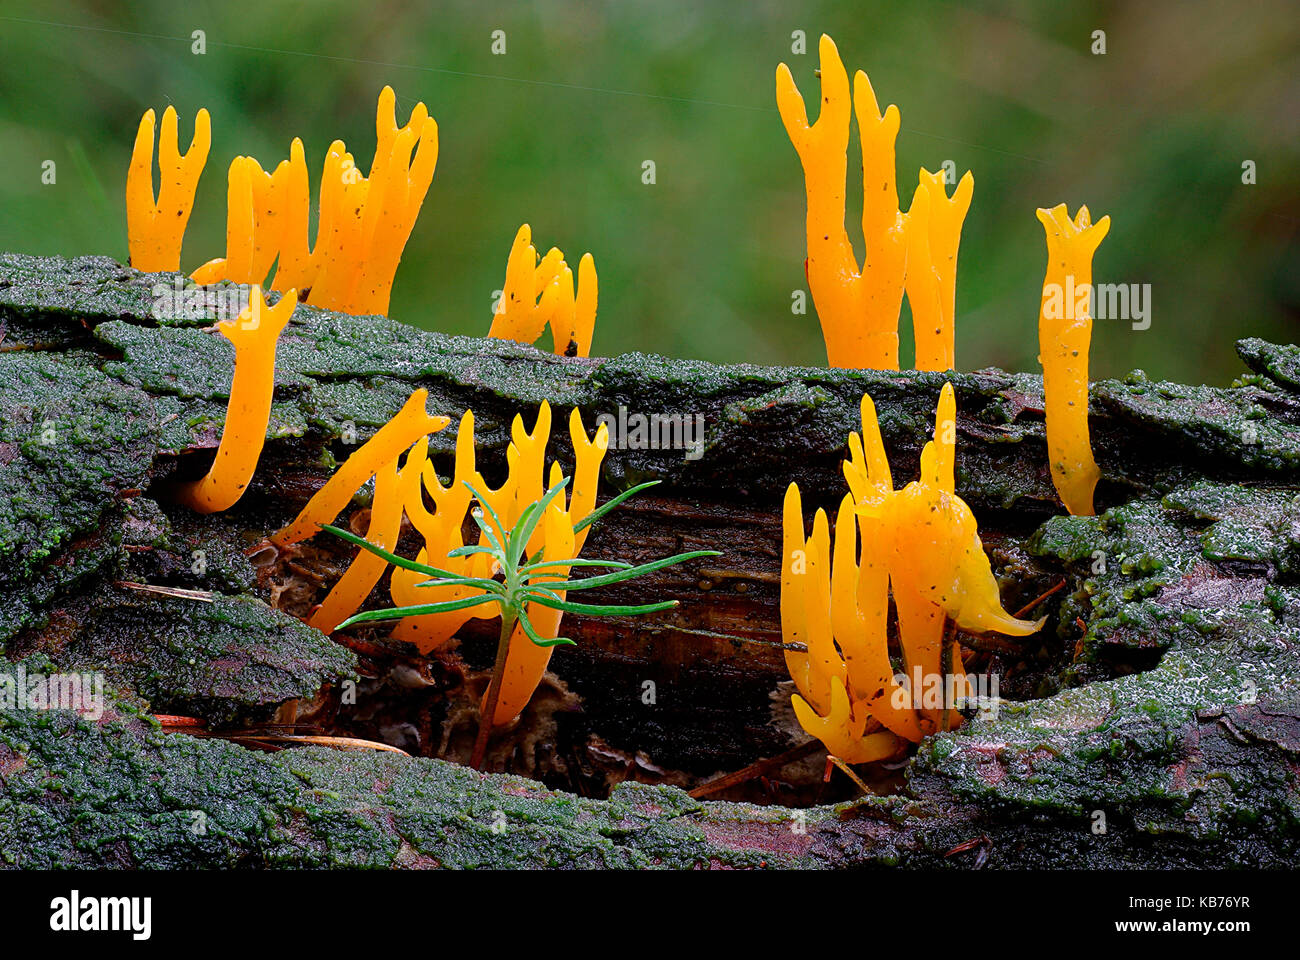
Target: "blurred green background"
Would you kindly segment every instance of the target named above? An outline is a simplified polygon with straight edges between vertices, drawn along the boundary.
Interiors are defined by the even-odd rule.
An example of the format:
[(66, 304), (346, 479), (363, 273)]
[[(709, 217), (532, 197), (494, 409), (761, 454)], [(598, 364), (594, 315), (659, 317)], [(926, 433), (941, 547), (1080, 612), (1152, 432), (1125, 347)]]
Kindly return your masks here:
[[(213, 145), (185, 242), (185, 270), (224, 253), (225, 169), (236, 154), (252, 154), (269, 170), (303, 137), (315, 188), (325, 147), (343, 138), (366, 170), (374, 146), (374, 100), (385, 82), (398, 92), (399, 123), (420, 98), (440, 123), (441, 153), (436, 176), (395, 281), (391, 316), (445, 332), (484, 334), (515, 230), (527, 220), (540, 248), (558, 245), (572, 264), (591, 250), (600, 274), (600, 309), (593, 352), (604, 356), (634, 350), (728, 362), (824, 364), (816, 314), (791, 315), (791, 291), (804, 287), (803, 174), (774, 107), (774, 67), (785, 59), (805, 94), (815, 90), (817, 36), (832, 34), (849, 70), (867, 69), (880, 97), (903, 111), (897, 168), (906, 206), (920, 165), (974, 170), (977, 188), (962, 240), (958, 281), (958, 366), (1036, 370), (1036, 319), (1046, 251), (1035, 208), (1063, 202), (1112, 216), (1112, 228), (1095, 261), (1095, 280), (1152, 284), (1152, 326), (1140, 332), (1121, 321), (1097, 322), (1093, 340), (1093, 376), (1115, 376), (1140, 366), (1154, 377), (1223, 383), (1241, 371), (1231, 343), (1245, 334), (1296, 342), (1300, 292), (1297, 118), (1300, 114), (1300, 21), (1291, 2), (1003, 3), (626, 2), (442, 3), (6, 2), (0, 12), (0, 248), (33, 253), (127, 255), (123, 190), (135, 128), (144, 109), (176, 105), (186, 146), (198, 106), (213, 114)], [(860, 184), (855, 179), (856, 134), (850, 148), (849, 231), (859, 245)], [(1242, 161), (1257, 163), (1257, 185), (1242, 185)], [(41, 163), (57, 163), (57, 184), (41, 185)], [(807, 32), (807, 54), (791, 54), (794, 30)], [(1106, 31), (1106, 55), (1089, 52), (1096, 29)], [(492, 31), (505, 30), (506, 54), (491, 53)], [(656, 162), (657, 183), (642, 184), (644, 160)], [(206, 34), (206, 54), (190, 50), (195, 29)], [(904, 365), (910, 364), (910, 332), (904, 307)]]

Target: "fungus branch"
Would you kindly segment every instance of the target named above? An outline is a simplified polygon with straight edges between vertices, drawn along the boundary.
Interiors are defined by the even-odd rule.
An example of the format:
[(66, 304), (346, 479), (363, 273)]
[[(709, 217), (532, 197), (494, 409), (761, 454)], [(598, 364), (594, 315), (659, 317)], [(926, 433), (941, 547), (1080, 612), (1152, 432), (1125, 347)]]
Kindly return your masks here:
[(177, 495), (180, 501), (200, 513), (210, 513), (228, 509), (239, 500), (251, 481), (265, 441), (273, 393), (277, 341), (297, 306), (296, 290), (287, 291), (274, 307), (267, 308), (260, 287), (253, 286), (249, 305), (235, 321), (222, 321), (217, 328), (235, 347), (235, 365), (223, 432), (212, 466), (202, 479), (181, 486)]
[(151, 108), (145, 112), (139, 125), (128, 172), (126, 190), (129, 257), (131, 266), (146, 272), (178, 270), (183, 238), (192, 208), (198, 180), (206, 163), (211, 141), (210, 116), (205, 108), (198, 111), (190, 147), (185, 154), (179, 154), (176, 110), (169, 106), (164, 112), (158, 145), (159, 183), (156, 200), (153, 187), (153, 166), (155, 114)]
[(308, 246), (309, 186), (303, 143), (295, 138), (288, 158), (267, 174), (253, 157), (235, 157), (228, 172), (226, 256), (209, 261), (192, 274), (192, 279), (203, 285), (227, 281), (262, 284), (278, 260), (272, 290), (299, 289), (310, 305), (355, 314), (387, 314), (394, 275), (434, 175), (439, 152), (437, 124), (422, 102), (417, 104), (404, 127), (396, 124), (394, 91), (388, 85), (380, 92), (376, 112), (376, 149), (368, 176), (363, 176), (343, 142), (335, 140), (327, 150), (319, 190), (319, 221), (314, 245)]
[(1108, 233), (1110, 218), (1104, 217), (1093, 225), (1087, 206), (1081, 206), (1074, 221), (1069, 216), (1065, 203), (1049, 210), (1040, 208), (1036, 213), (1046, 232), (1048, 260), (1040, 309), (1039, 338), (1044, 387), (1047, 439), (1051, 477), (1064, 505), (1073, 516), (1094, 514), (1093, 494), (1101, 473), (1092, 454), (1088, 421), (1088, 359), (1092, 327), (1091, 308), (1092, 255)]
[(956, 260), (961, 227), (971, 196), (974, 181), (968, 171), (949, 200), (942, 175), (922, 171), (909, 214), (899, 211), (895, 166), (895, 144), (901, 121), (898, 108), (891, 104), (882, 113), (868, 76), (859, 70), (853, 80), (851, 99), (860, 139), (863, 192), (862, 227), (866, 254), (860, 268), (844, 225), (850, 115), (850, 87), (847, 73), (833, 41), (823, 34), (819, 43), (821, 106), (816, 122), (809, 125), (805, 104), (788, 67), (780, 63), (776, 75), (776, 99), (784, 125), (804, 169), (807, 204), (807, 276), (832, 367), (898, 369), (898, 318), (905, 286), (912, 307), (918, 369), (944, 370), (953, 368), (953, 324)]
[(584, 254), (579, 264), (577, 288), (575, 292), (574, 276), (558, 248), (551, 248), (539, 261), (528, 224), (523, 224), (518, 231), (509, 256), (502, 292), (488, 335), (533, 344), (549, 324), (552, 331), (553, 352), (560, 355), (585, 357), (589, 355), (597, 307), (597, 276), (591, 253)]

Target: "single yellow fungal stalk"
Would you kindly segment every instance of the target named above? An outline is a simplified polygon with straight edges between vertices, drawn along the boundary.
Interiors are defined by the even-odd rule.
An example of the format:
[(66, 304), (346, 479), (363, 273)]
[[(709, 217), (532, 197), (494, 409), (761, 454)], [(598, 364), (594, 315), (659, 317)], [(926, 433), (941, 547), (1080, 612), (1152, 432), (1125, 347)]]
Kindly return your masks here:
[(973, 195), (973, 175), (968, 171), (957, 185), (951, 198), (947, 196), (943, 172), (931, 173), (922, 168), (908, 217), (908, 257), (905, 286), (912, 312), (915, 349), (915, 367), (919, 370), (943, 371), (955, 368), (955, 292), (957, 259), (962, 226)]
[(291, 142), (290, 155), (284, 175), (284, 184), (281, 196), (282, 208), (281, 240), (276, 275), (271, 288), (278, 290), (294, 288), (308, 292), (314, 282), (319, 266), (308, 241), (308, 226), (310, 214), (310, 200), (309, 177), (306, 165), (304, 147), (300, 137)]
[[(402, 470), (398, 471), (396, 458), (379, 467), (375, 475), (375, 487), (365, 540), (389, 552), (395, 550), (403, 513), (403, 504), (400, 494), (404, 473), (418, 476), (424, 463), (428, 440), (425, 436), (408, 455)], [(359, 550), (342, 577), (338, 580), (308, 620), (309, 624), (328, 634), (357, 610), (378, 582), (388, 565), (387, 561), (369, 551)]]
[(539, 262), (529, 225), (525, 223), (518, 229), (507, 263), (506, 276), (488, 336), (533, 344), (549, 324), (552, 331), (553, 352), (558, 355), (588, 357), (595, 324), (598, 290), (594, 260), (590, 253), (584, 254), (579, 265), (576, 291), (573, 274), (558, 248), (551, 248)]
[(391, 462), (421, 437), (441, 430), (450, 422), (447, 417), (430, 415), (425, 411), (429, 391), (418, 388), (410, 397), (396, 415), (350, 456), (308, 502), (292, 522), (270, 538), (272, 543), (282, 547), (315, 535), (321, 524), (331, 523), (361, 486), (382, 467)]
[(1090, 308), (1093, 254), (1108, 232), (1111, 219), (1107, 216), (1092, 225), (1088, 208), (1082, 205), (1073, 221), (1063, 203), (1050, 210), (1040, 208), (1036, 214), (1046, 230), (1048, 262), (1041, 299), (1039, 325), (1040, 360), (1043, 370), (1047, 440), (1051, 477), (1063, 504), (1072, 515), (1094, 515), (1093, 493), (1101, 474), (1091, 450), (1088, 418), (1088, 357), (1092, 326)]
[(809, 124), (803, 99), (786, 64), (777, 66), (776, 97), (782, 120), (804, 168), (807, 203), (807, 276), (832, 367), (898, 369), (898, 322), (907, 256), (906, 220), (899, 211), (895, 174), (895, 142), (900, 122), (899, 110), (892, 104), (882, 114), (867, 75), (859, 70), (854, 77), (853, 104), (860, 134), (864, 193), (862, 224), (866, 250), (865, 265), (860, 269), (844, 224), (851, 93), (846, 72), (833, 40), (823, 34), (819, 43), (821, 107), (816, 124)]
[(160, 179), (156, 203), (153, 186), (153, 159), (155, 116), (153, 109), (146, 110), (139, 125), (128, 173), (126, 189), (129, 259), (131, 266), (143, 271), (174, 271), (179, 269), (183, 237), (192, 210), (197, 183), (207, 159), (211, 141), (210, 118), (207, 109), (197, 111), (194, 132), (189, 148), (184, 155), (179, 154), (176, 110), (169, 106), (164, 112), (158, 146)]
[(253, 286), (249, 306), (234, 320), (221, 321), (217, 328), (235, 347), (235, 364), (225, 422), (216, 456), (207, 474), (199, 480), (182, 485), (177, 498), (192, 509), (204, 514), (228, 509), (240, 499), (251, 481), (263, 447), (270, 414), (273, 393), (276, 349), (279, 336), (291, 318), (297, 303), (296, 291), (287, 291), (274, 307), (267, 308), (260, 286)]
[[(405, 511), (413, 526), (425, 541), (416, 558), (418, 562), (467, 576), (491, 576), (486, 556), (448, 557), (448, 553), (464, 545), (461, 527), (473, 495), (465, 485), (467, 481), (481, 490), (475, 464), (474, 418), (472, 412), (466, 410), (459, 424), (455, 453), (454, 474), (448, 486), (442, 487), (432, 463), (424, 462), (419, 475), (404, 473), (401, 495)], [(444, 647), (458, 629), (473, 617), (484, 615), (480, 607), (403, 618), (391, 633), (393, 638), (412, 643), (424, 654)], [(462, 599), (474, 593), (473, 588), (449, 586), (417, 586), (428, 577), (415, 571), (394, 567), (390, 575), (390, 596), (397, 607)], [(423, 489), (428, 489), (436, 509), (431, 514), (424, 505)]]

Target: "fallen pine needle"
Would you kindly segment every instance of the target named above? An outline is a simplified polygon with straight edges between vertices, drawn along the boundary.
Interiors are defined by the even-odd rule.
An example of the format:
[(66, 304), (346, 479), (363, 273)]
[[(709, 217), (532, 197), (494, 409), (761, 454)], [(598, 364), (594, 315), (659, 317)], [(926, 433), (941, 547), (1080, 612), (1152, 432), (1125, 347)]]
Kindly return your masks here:
[(215, 596), (209, 591), (187, 589), (125, 581), (116, 581), (115, 585), (122, 588), (161, 595), (204, 602), (213, 602)]
[(866, 795), (870, 795), (872, 792), (865, 782), (852, 770), (849, 765), (839, 758), (832, 755), (828, 755), (828, 762), (833, 764), (837, 767), (855, 783), (862, 791)]
[(289, 745), (297, 744), (323, 746), (341, 750), (370, 750), (395, 753), (404, 756), (411, 756), (405, 751), (384, 743), (357, 738), (314, 735), (275, 734), (230, 734), (227, 738), (234, 741), (260, 743), (268, 745), (282, 744)]

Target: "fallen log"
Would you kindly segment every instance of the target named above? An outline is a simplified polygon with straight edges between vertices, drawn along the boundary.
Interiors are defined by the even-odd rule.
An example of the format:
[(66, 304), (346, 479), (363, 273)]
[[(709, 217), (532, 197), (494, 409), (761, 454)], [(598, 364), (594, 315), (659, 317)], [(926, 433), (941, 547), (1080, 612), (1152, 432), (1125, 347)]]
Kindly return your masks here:
[[(0, 856), (9, 865), (526, 865), (805, 866), (887, 864), (1140, 866), (1289, 865), (1296, 858), (1300, 537), (1295, 499), (1300, 465), (1300, 349), (1251, 340), (1237, 346), (1251, 372), (1227, 389), (1153, 382), (1141, 374), (1092, 384), (1090, 413), (1101, 482), (1098, 518), (1062, 517), (1047, 471), (1039, 377), (991, 370), (962, 375), (719, 365), (654, 357), (562, 358), (509, 342), (443, 336), (382, 317), (352, 317), (300, 306), (281, 343), (268, 445), (251, 490), (231, 512), (200, 518), (168, 501), (169, 483), (203, 472), (220, 435), (233, 354), (205, 319), (153, 315), (159, 287), (176, 277), (141, 274), (103, 258), (0, 258), (0, 646), (31, 674), (90, 669), (106, 676), (111, 706), (99, 721), (15, 708), (0, 711)], [(724, 553), (603, 595), (606, 600), (679, 599), (669, 615), (611, 622), (571, 620), (578, 647), (555, 657), (556, 680), (504, 740), (493, 762), (591, 797), (508, 776), (481, 777), (431, 756), (459, 757), (462, 717), (491, 654), (491, 632), (464, 631), (459, 655), (421, 659), (375, 632), (327, 638), (297, 618), (338, 572), (341, 554), (329, 544), (270, 562), (255, 549), (418, 387), (429, 389), (431, 413), (475, 412), (481, 463), (499, 461), (516, 413), (530, 421), (539, 402), (580, 407), (589, 426), (598, 415), (702, 417), (700, 443), (659, 450), (623, 436), (604, 461), (604, 494), (650, 478), (664, 483), (595, 529), (589, 554), (637, 561), (704, 545)], [(788, 715), (777, 603), (782, 492), (795, 479), (809, 507), (835, 505), (843, 491), (839, 468), (864, 390), (873, 396), (896, 477), (913, 476), (940, 386), (950, 378), (958, 395), (958, 491), (976, 511), (1010, 610), (1065, 582), (1037, 608), (1049, 627), (1022, 647), (961, 638), (1001, 690), (995, 713), (925, 741), (880, 795), (809, 809), (692, 799), (681, 790), (788, 751), (806, 739)], [(271, 753), (156, 729), (145, 713), (182, 713), (230, 728), (281, 719), (285, 712), (326, 732), (390, 741), (418, 757), (299, 748)], [(808, 804), (819, 793), (789, 767), (742, 797)], [(219, 828), (199, 845), (185, 826), (194, 813)], [(433, 436), (435, 463), (447, 464), (454, 432)], [(212, 597), (145, 592), (121, 584), (148, 584)], [(566, 438), (556, 433), (552, 454), (571, 464)], [(840, 781), (823, 800), (855, 795)]]

